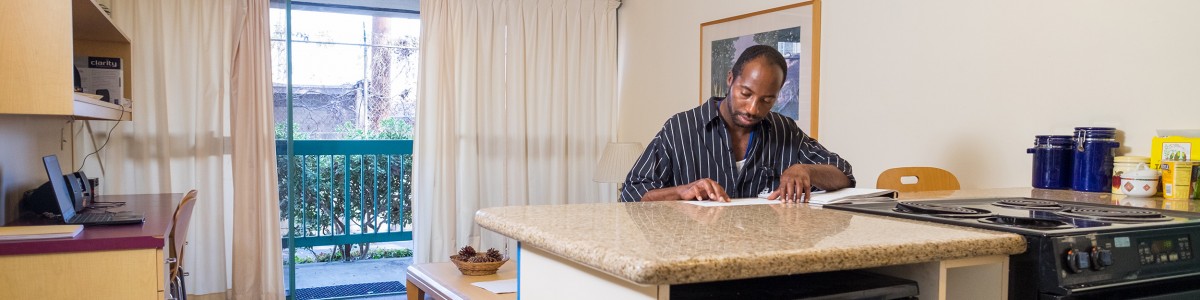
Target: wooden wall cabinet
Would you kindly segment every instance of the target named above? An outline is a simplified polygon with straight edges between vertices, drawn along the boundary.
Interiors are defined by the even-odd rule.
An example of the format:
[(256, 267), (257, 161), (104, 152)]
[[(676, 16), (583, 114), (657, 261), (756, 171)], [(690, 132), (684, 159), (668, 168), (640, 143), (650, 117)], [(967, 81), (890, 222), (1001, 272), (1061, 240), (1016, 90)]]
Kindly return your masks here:
[(91, 120), (130, 120), (133, 114), (118, 105), (77, 96), (73, 92), (73, 64), (75, 56), (91, 56), (118, 57), (122, 59), (125, 98), (131, 98), (131, 44), (129, 39), (92, 0), (2, 0), (0, 4), (0, 10), (5, 16), (0, 19), (0, 114), (73, 116), (78, 119)]

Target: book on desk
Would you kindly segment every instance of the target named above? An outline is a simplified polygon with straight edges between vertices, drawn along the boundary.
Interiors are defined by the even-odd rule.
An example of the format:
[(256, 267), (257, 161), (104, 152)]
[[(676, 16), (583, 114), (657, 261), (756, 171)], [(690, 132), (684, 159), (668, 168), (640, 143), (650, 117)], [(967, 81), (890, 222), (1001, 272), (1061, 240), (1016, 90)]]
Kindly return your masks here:
[(6, 226), (0, 227), (0, 241), (13, 240), (52, 239), (50, 238), (72, 238), (79, 234), (83, 229), (83, 225), (41, 225), (39, 226)]

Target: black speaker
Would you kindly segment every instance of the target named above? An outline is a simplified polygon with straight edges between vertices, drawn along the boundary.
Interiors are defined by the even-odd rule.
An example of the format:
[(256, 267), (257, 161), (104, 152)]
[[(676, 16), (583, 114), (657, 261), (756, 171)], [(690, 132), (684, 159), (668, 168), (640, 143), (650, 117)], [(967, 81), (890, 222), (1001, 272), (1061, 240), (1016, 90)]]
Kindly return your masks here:
[(50, 182), (46, 182), (37, 188), (26, 192), (21, 202), (20, 201), (19, 209), (22, 214), (35, 214), (39, 215), (43, 213), (61, 214), (53, 188)]
[(74, 75), (74, 91), (77, 92), (82, 92), (81, 80), (81, 76), (77, 67), (75, 67), (74, 69), (73, 67)]
[(100, 100), (104, 102), (112, 102), (112, 100), (110, 97), (110, 92), (106, 89), (97, 89), (95, 94), (102, 96)]
[[(39, 214), (47, 212), (55, 214), (61, 214), (55, 193), (51, 184), (48, 180), (37, 188), (24, 193), (24, 199), (20, 202), (19, 209), (21, 213), (28, 213)], [(71, 200), (73, 205), (70, 209), (77, 211), (81, 210), (91, 204), (93, 194), (89, 183), (86, 176), (83, 172), (75, 172), (63, 176), (67, 187), (67, 195)]]

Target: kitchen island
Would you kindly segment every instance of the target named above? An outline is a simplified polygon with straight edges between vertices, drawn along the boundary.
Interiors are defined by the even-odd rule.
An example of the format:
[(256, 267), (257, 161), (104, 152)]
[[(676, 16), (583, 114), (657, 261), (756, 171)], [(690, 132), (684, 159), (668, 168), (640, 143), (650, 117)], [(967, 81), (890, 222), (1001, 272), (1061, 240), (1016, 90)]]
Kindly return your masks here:
[(1025, 252), (1026, 242), (1020, 235), (843, 212), (802, 204), (787, 204), (705, 207), (683, 202), (647, 202), (503, 207), (483, 209), (477, 212), (475, 219), (481, 226), (519, 241), (518, 260), (519, 296), (523, 299), (670, 299), (670, 287), (674, 285), (842, 270), (869, 269), (919, 282), (922, 299), (969, 297), (1006, 299), (1008, 255)]

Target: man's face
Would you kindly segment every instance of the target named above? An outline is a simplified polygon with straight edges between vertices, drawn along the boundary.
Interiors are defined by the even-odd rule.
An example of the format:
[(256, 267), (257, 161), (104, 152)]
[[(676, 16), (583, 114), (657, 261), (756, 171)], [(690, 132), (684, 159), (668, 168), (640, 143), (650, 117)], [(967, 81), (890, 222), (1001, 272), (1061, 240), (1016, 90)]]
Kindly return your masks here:
[(730, 94), (726, 99), (729, 103), (729, 111), (730, 115), (728, 119), (733, 125), (745, 128), (749, 128), (756, 125), (766, 117), (777, 100), (777, 96), (782, 86), (784, 74), (779, 68), (768, 63), (765, 58), (760, 57), (745, 63), (741, 74), (735, 79), (730, 72), (727, 76), (727, 83), (730, 88)]

